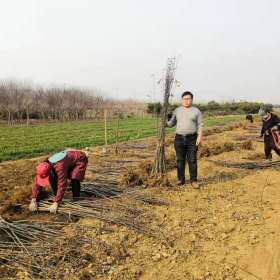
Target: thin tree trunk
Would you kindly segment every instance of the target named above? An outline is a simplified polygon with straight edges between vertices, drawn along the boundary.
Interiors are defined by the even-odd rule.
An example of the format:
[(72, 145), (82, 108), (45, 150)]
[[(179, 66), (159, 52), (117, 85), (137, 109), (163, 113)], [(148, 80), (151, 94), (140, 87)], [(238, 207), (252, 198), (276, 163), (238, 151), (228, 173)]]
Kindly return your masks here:
[(8, 124), (10, 127), (11, 123), (11, 113), (12, 112), (8, 111)]
[(27, 104), (26, 111), (26, 125), (29, 126), (29, 107)]

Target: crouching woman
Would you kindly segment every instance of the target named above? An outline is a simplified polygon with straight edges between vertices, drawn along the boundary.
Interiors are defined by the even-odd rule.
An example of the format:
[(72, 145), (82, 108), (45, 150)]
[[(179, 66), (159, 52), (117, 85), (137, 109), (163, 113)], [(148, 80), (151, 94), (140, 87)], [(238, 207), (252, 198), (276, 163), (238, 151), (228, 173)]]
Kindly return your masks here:
[(31, 202), (29, 206), (30, 211), (38, 211), (38, 203), (42, 197), (45, 188), (50, 185), (53, 192), (54, 196), (53, 202), (49, 209), (50, 213), (56, 213), (58, 209), (59, 204), (63, 197), (68, 185), (68, 180), (70, 180), (70, 185), (72, 189), (73, 200), (79, 199), (80, 195), (81, 183), (84, 179), (87, 166), (88, 162), (88, 156), (86, 152), (75, 150), (71, 150), (69, 149), (62, 152), (55, 154), (47, 159), (42, 163), (39, 164), (36, 169), (36, 175), (35, 182), (34, 186), (32, 190), (32, 197)]

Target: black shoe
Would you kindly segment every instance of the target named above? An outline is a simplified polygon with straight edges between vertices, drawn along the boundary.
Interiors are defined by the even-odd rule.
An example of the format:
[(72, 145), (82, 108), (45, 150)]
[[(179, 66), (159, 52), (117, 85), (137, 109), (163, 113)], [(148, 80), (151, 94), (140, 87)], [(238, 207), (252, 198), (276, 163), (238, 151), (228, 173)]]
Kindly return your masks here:
[(177, 186), (181, 186), (185, 185), (185, 181), (178, 180), (180, 181), (177, 182)]

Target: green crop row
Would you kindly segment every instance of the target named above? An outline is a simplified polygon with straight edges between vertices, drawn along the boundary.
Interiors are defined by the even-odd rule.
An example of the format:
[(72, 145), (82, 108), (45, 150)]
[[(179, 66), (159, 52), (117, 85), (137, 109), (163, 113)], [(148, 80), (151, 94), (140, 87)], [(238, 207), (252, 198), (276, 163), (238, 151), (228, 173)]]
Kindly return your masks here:
[[(53, 123), (51, 124), (40, 124), (27, 127), (22, 126), (12, 127), (0, 127), (0, 162), (8, 160), (13, 160), (23, 158), (30, 158), (36, 156), (52, 153), (69, 147), (74, 148), (83, 148), (87, 146), (99, 146), (105, 144), (104, 133), (104, 125), (103, 121), (95, 122), (84, 121), (86, 122)], [(157, 120), (149, 118), (143, 119), (141, 118), (135, 119), (123, 119), (119, 121), (119, 127), (118, 142), (153, 136), (157, 134), (156, 124)], [(240, 116), (224, 116), (211, 118), (204, 121), (206, 127), (211, 126), (224, 125), (231, 122), (239, 121), (244, 117)], [(112, 120), (107, 122), (107, 143), (111, 144), (116, 142), (117, 120)], [(168, 134), (175, 129), (167, 129)]]

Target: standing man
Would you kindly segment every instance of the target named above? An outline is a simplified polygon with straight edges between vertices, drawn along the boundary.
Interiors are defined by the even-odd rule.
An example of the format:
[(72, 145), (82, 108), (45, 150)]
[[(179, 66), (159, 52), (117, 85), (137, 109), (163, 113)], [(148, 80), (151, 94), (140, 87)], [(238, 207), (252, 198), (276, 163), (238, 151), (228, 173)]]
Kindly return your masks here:
[(193, 93), (187, 91), (182, 94), (182, 106), (176, 108), (172, 115), (171, 119), (167, 123), (167, 127), (172, 127), (176, 125), (176, 133), (174, 145), (176, 153), (177, 163), (177, 167), (178, 185), (185, 185), (185, 166), (187, 161), (189, 166), (190, 182), (193, 188), (199, 188), (199, 185), (197, 181), (197, 153), (198, 147), (201, 143), (202, 139), (202, 129), (203, 125), (202, 120), (202, 114), (199, 109), (193, 106)]
[(56, 213), (59, 205), (63, 197), (65, 192), (68, 185), (68, 180), (70, 180), (70, 185), (72, 189), (73, 199), (75, 200), (80, 197), (80, 191), (81, 187), (80, 182), (84, 180), (86, 170), (88, 162), (88, 157), (87, 152), (76, 150), (69, 149), (62, 152), (55, 154), (47, 159), (43, 162), (38, 165), (36, 169), (36, 177), (34, 186), (32, 190), (32, 198), (31, 202), (29, 206), (30, 211), (37, 211), (38, 207), (38, 203), (42, 196), (43, 192), (43, 188), (45, 188), (50, 184), (54, 195), (53, 203), (48, 210), (52, 213)]

